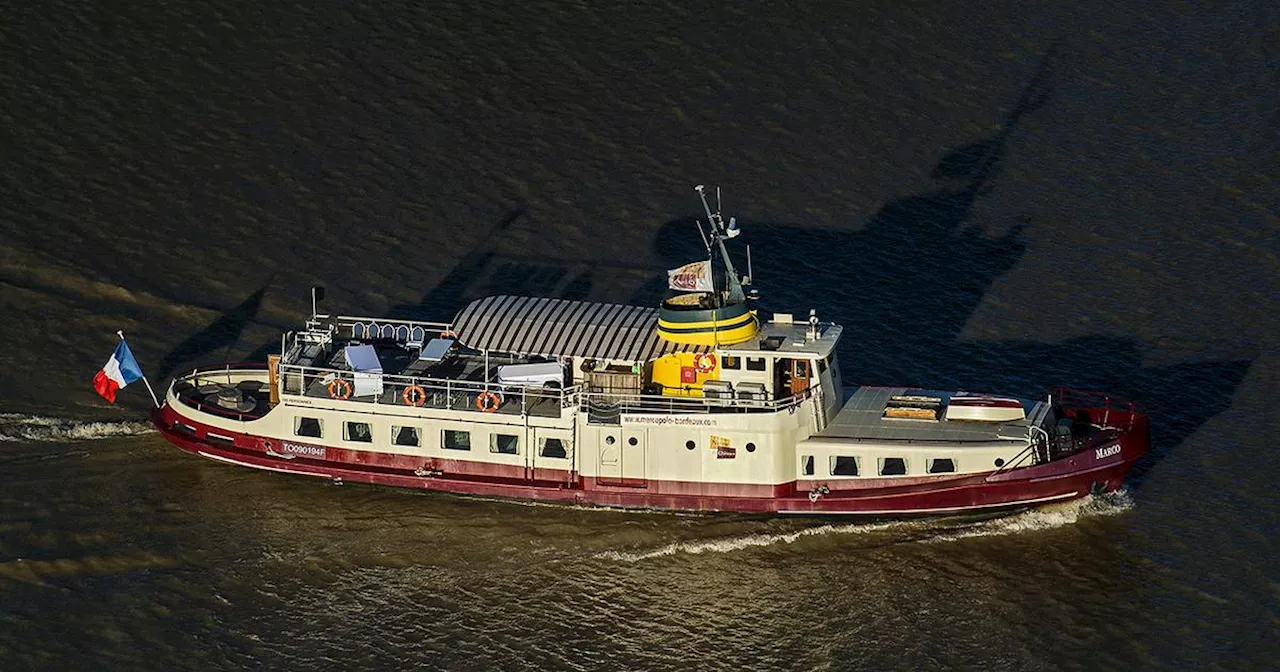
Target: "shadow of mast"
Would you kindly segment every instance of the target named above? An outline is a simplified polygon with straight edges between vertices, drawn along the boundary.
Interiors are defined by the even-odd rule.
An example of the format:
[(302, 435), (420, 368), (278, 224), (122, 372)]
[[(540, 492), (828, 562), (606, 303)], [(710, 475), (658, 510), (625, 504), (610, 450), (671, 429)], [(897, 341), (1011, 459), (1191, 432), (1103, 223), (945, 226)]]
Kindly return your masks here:
[[(1152, 368), (1144, 367), (1140, 343), (1130, 338), (1090, 336), (1055, 344), (1013, 341), (979, 342), (960, 340), (961, 332), (995, 281), (1016, 266), (1026, 252), (1026, 221), (1015, 222), (1002, 235), (992, 236), (968, 222), (975, 202), (990, 191), (1004, 164), (1008, 146), (1024, 118), (1051, 103), (1053, 50), (1049, 50), (994, 136), (946, 153), (930, 174), (938, 187), (887, 203), (856, 233), (835, 232), (776, 223), (743, 223), (744, 239), (752, 244), (755, 276), (763, 293), (761, 307), (800, 312), (816, 307), (821, 318), (845, 325), (839, 352), (843, 377), (849, 383), (1000, 392), (1038, 399), (1058, 385), (1098, 389), (1140, 401), (1152, 414), (1153, 458), (1134, 473), (1136, 483), (1154, 461), (1179, 444), (1207, 420), (1225, 410), (1252, 360), (1191, 362)], [(659, 253), (669, 268), (704, 255), (691, 216), (667, 223), (658, 237)], [(666, 283), (653, 283), (632, 297), (639, 303), (658, 302)], [(1075, 297), (1046, 297), (1052, 307), (1080, 305)]]

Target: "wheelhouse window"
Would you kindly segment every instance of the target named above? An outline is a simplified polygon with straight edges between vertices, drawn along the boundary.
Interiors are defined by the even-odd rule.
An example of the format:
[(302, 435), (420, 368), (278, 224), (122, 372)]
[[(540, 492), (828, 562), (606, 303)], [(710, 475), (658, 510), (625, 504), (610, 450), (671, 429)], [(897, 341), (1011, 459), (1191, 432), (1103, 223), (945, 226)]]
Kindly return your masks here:
[(928, 461), (927, 469), (927, 473), (933, 474), (940, 473), (952, 473), (956, 471), (954, 460), (951, 458), (935, 458)]
[(830, 456), (830, 471), (831, 475), (846, 476), (859, 476), (858, 462), (858, 458), (854, 456)]
[(441, 444), (444, 449), (457, 450), (470, 450), (470, 433), (462, 430), (442, 430), (442, 435)]
[(295, 436), (322, 438), (322, 424), (321, 419), (304, 417), (295, 417)]
[(738, 356), (732, 356), (726, 355), (721, 358), (721, 365), (723, 369), (730, 370), (739, 370), (741, 367), (741, 358)]
[(405, 426), (392, 426), (392, 441), (393, 445), (402, 446), (411, 446), (416, 447), (421, 445), (421, 440), (420, 433), (417, 427)]
[(369, 424), (362, 422), (353, 422), (349, 421), (344, 423), (344, 439), (348, 441), (370, 443), (372, 442), (372, 432)]
[(814, 476), (814, 457), (811, 455), (801, 456), (802, 474), (806, 476)]
[(563, 459), (567, 458), (567, 452), (561, 439), (557, 438), (543, 438), (539, 455), (543, 457)]
[(493, 453), (519, 455), (519, 437), (516, 435), (500, 434), (491, 434), (490, 451)]
[(897, 457), (887, 457), (879, 459), (879, 475), (883, 476), (906, 475), (907, 470), (905, 458)]
[(746, 357), (746, 369), (752, 371), (766, 371), (766, 359), (762, 357)]

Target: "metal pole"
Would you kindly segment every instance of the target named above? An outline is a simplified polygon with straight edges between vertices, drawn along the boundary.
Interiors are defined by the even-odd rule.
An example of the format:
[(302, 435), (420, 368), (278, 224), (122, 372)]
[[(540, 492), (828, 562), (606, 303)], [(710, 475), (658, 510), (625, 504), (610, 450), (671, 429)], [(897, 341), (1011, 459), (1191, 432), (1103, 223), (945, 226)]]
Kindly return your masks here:
[[(160, 405), (152, 387), (144, 373), (142, 379), (152, 398), (156, 408), (160, 408)], [(122, 330), (118, 330), (117, 333), (122, 342), (126, 340)]]

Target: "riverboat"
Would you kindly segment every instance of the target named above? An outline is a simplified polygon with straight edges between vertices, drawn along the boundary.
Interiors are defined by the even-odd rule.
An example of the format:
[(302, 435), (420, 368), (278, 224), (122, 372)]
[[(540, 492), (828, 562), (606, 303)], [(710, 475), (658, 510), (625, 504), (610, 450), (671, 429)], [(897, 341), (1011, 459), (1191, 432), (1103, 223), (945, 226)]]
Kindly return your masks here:
[(818, 316), (763, 312), (749, 274), (739, 277), (725, 244), (740, 232), (732, 217), (727, 224), (698, 186), (706, 218), (697, 223), (709, 257), (668, 273), (673, 293), (656, 308), (519, 296), (492, 296), (473, 301), (447, 323), (318, 314), (316, 307), (302, 329), (281, 335), (281, 353), (258, 363), (201, 367), (174, 378), (151, 419), (165, 438), (188, 452), (232, 465), (351, 482), (607, 507), (790, 514), (896, 516), (1018, 509), (1114, 490), (1149, 448), (1149, 418), (1135, 404), (1098, 392), (1057, 389), (1038, 399), (907, 387), (843, 387), (837, 353), (843, 328)]

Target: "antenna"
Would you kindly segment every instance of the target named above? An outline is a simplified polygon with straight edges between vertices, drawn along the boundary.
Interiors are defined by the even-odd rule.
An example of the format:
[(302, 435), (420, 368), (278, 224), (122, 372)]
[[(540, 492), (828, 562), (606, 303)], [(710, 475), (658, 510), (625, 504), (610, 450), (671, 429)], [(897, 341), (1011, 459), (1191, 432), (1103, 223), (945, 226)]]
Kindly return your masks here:
[(748, 282), (744, 284), (751, 284), (754, 278), (750, 251), (750, 247), (748, 244), (746, 247), (746, 251), (748, 267), (748, 271), (747, 278)]
[(711, 252), (711, 244), (702, 228), (700, 220), (695, 220), (699, 230), (700, 236), (701, 236), (709, 256)]

